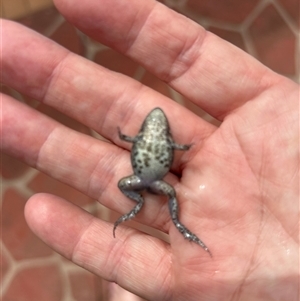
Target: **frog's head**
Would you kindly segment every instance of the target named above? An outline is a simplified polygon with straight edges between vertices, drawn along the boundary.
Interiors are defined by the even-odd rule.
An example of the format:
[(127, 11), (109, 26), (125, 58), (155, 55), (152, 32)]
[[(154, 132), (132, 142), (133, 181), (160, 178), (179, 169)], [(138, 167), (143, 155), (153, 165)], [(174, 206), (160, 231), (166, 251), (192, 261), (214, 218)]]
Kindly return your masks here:
[(169, 126), (167, 118), (165, 114), (162, 109), (157, 107), (158, 108), (154, 108), (147, 116), (143, 124), (143, 129), (145, 129), (149, 127), (153, 128), (162, 129), (160, 130), (164, 129), (168, 130), (169, 128)]

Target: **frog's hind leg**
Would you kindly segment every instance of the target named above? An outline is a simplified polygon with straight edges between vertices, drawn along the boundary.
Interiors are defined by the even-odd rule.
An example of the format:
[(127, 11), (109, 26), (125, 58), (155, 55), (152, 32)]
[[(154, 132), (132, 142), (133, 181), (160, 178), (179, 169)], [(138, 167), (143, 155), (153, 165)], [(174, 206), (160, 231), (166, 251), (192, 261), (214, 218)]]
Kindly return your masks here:
[(122, 215), (114, 224), (113, 233), (114, 238), (115, 236), (115, 231), (118, 225), (121, 223), (134, 218), (138, 213), (141, 209), (144, 203), (144, 199), (143, 198), (139, 193), (133, 192), (127, 192), (129, 193), (124, 192), (123, 193), (131, 199), (132, 199), (138, 202), (138, 203), (131, 211), (126, 214)]
[(201, 246), (204, 250), (208, 252), (211, 257), (212, 257), (212, 255), (210, 251), (206, 245), (193, 233), (189, 230), (179, 221), (178, 217), (178, 213), (179, 209), (178, 208), (178, 204), (177, 200), (175, 196), (174, 196), (169, 199), (169, 208), (171, 215), (172, 220), (174, 224), (179, 231), (184, 237), (190, 241), (192, 241)]
[(121, 223), (134, 218), (139, 212), (144, 204), (144, 200), (142, 196), (138, 191), (140, 191), (144, 189), (144, 185), (142, 184), (140, 180), (137, 176), (133, 175), (122, 179), (119, 181), (118, 186), (124, 195), (133, 200), (137, 202), (136, 206), (129, 212), (128, 213), (121, 216), (114, 224), (113, 233), (114, 238), (115, 236), (115, 231), (118, 225)]
[(173, 187), (167, 183), (162, 180), (160, 180), (152, 183), (150, 187), (149, 186), (148, 191), (156, 194), (160, 194), (167, 195), (169, 198), (169, 208), (172, 220), (175, 226), (184, 237), (185, 238), (198, 244), (199, 245), (212, 256), (211, 253), (205, 244), (193, 233), (184, 226), (179, 220), (178, 216), (179, 208), (178, 203), (176, 197), (176, 193)]

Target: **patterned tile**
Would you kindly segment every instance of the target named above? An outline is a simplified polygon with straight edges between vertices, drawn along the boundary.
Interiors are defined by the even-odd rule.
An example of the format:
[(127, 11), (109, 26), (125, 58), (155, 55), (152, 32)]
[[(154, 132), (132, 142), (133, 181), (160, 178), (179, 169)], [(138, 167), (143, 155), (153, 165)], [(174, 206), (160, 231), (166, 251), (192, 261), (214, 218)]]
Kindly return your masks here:
[(12, 189), (8, 189), (4, 194), (1, 212), (2, 237), (2, 241), (6, 248), (7, 248), (14, 259), (19, 260), (33, 258), (47, 257), (53, 254), (53, 252), (50, 248), (34, 235), (27, 225), (24, 216), (24, 210), (26, 199), (23, 197), (16, 191)]
[(50, 38), (56, 42), (74, 53), (82, 55), (84, 54), (84, 46), (77, 33), (75, 28), (67, 22), (63, 22), (55, 31), (54, 33), (50, 35)]
[(56, 20), (58, 18), (59, 14), (55, 8), (54, 7), (50, 7), (50, 8), (36, 12), (19, 19), (19, 22), (32, 29), (36, 31), (41, 33), (45, 33), (48, 29)]
[(14, 19), (19, 18), (25, 15), (25, 14), (29, 14), (32, 12), (30, 7), (27, 2), (28, 1), (18, 0), (12, 0), (8, 1), (4, 1), (2, 2), (3, 16), (3, 17), (8, 18)]
[(39, 11), (49, 7), (53, 5), (53, 1), (51, 0), (27, 0), (30, 6), (32, 11)]
[(91, 134), (91, 130), (85, 126), (81, 123), (70, 117), (62, 113), (51, 107), (46, 105), (43, 103), (38, 103), (38, 105), (36, 105), (36, 109), (42, 113), (48, 116), (62, 124), (76, 131), (89, 135)]
[(10, 180), (19, 178), (20, 177), (25, 174), (29, 167), (25, 164), (20, 161), (13, 158), (3, 153), (0, 154), (1, 158), (1, 176), (5, 179), (10, 179)]
[(7, 273), (11, 268), (12, 266), (5, 254), (4, 251), (3, 253), (1, 248), (1, 267), (0, 280), (1, 286), (3, 283), (3, 279), (7, 277)]
[(245, 19), (255, 7), (260, 0), (226, 0), (228, 1), (210, 0), (203, 1), (195, 0), (188, 0), (186, 6), (191, 9), (203, 16), (207, 18), (212, 18), (216, 20), (224, 22), (228, 22), (236, 24), (240, 23), (245, 20)]
[(229, 30), (224, 29), (212, 26), (207, 28), (210, 32), (212, 32), (223, 39), (240, 48), (245, 51), (246, 51), (246, 47), (245, 42), (241, 33), (235, 31)]
[(63, 294), (63, 276), (60, 271), (59, 267), (52, 264), (46, 265), (45, 264), (42, 268), (38, 267), (26, 267), (19, 272), (12, 281), (10, 286), (5, 294), (4, 293), (3, 301), (10, 301), (14, 300), (19, 301), (30, 301), (34, 300), (53, 301), (58, 301), (62, 300)]
[(140, 81), (140, 82), (149, 87), (170, 98), (172, 98), (170, 93), (170, 89), (167, 84), (166, 84), (155, 76), (150, 73), (146, 71), (142, 77)]
[(294, 75), (296, 71), (295, 68), (295, 62), (296, 38), (288, 26), (284, 21), (277, 10), (273, 5), (268, 5), (254, 21), (249, 29), (251, 35), (260, 60), (261, 62), (275, 71), (287, 75)]
[(300, 10), (299, 4), (299, 0), (279, 0), (280, 3), (288, 13), (291, 17), (297, 26), (300, 26), (300, 18), (299, 14)]
[(99, 296), (99, 293), (97, 287), (100, 285), (101, 288), (101, 282), (100, 282), (98, 277), (94, 275), (83, 270), (71, 273), (69, 276), (72, 293), (73, 298), (77, 301), (87, 301), (85, 300), (94, 301), (100, 301), (104, 299), (99, 299), (100, 296), (101, 298), (102, 292)]
[(104, 49), (98, 52), (97, 52), (93, 60), (95, 62), (102, 66), (114, 71), (121, 73), (130, 77), (134, 77), (134, 76), (139, 65), (130, 59), (123, 55), (111, 49)]

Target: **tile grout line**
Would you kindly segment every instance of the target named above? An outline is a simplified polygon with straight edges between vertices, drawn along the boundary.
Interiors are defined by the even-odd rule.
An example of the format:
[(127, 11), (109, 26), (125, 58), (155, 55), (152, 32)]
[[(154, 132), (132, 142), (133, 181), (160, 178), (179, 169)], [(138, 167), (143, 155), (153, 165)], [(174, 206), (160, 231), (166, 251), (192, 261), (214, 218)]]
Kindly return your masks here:
[(2, 235), (1, 238), (0, 242), (1, 258), (1, 267), (2, 265), (3, 256), (4, 254), (8, 261), (8, 267), (9, 265), (8, 271), (7, 271), (5, 276), (2, 275), (2, 268), (1, 271), (1, 277), (2, 281), (0, 291), (0, 298), (2, 299), (4, 295), (9, 287), (17, 272), (16, 273), (17, 267), (17, 263), (14, 259), (11, 254), (8, 250), (4, 244), (2, 240)]
[(272, 3), (276, 10), (284, 21), (288, 26), (295, 36), (299, 35), (299, 31), (297, 28), (297, 26), (292, 18), (287, 12), (283, 6), (276, 0), (268, 0)]
[(49, 37), (54, 34), (65, 21), (64, 17), (60, 14), (58, 14), (56, 18), (53, 20), (54, 21), (47, 26), (49, 27), (45, 29), (43, 33), (46, 37)]

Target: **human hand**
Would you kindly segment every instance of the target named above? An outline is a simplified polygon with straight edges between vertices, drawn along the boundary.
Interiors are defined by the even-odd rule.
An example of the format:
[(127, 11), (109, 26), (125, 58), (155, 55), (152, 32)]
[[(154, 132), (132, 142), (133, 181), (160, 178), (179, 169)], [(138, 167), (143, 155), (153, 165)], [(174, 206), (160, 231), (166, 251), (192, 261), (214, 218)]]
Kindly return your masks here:
[(3, 94), (2, 143), (4, 151), (97, 199), (103, 204), (123, 214), (133, 206), (117, 189), (118, 179), (131, 173), (128, 150), (131, 146), (119, 140), (116, 128), (120, 126), (123, 132), (135, 135), (143, 119), (152, 108), (159, 106), (167, 113), (175, 142), (194, 144), (188, 152), (176, 152), (173, 171), (165, 179), (176, 188), (181, 211), (181, 220), (206, 243), (213, 255), (213, 259), (197, 245), (184, 241), (170, 220), (166, 199), (147, 195), (145, 207), (136, 220), (170, 234), (170, 244), (135, 230), (120, 226), (115, 240), (112, 235), (112, 224), (97, 219), (81, 209), (53, 195), (39, 194), (28, 200), (25, 213), (29, 225), (36, 234), (58, 252), (94, 273), (119, 284), (129, 290), (151, 300), (296, 300), (298, 284), (299, 229), (298, 178), (298, 110), (299, 86), (274, 73), (243, 52), (209, 33), (193, 22), (153, 1), (131, 1), (129, 10), (127, 1), (88, 1), (69, 4), (66, 0), (56, 1), (62, 13), (81, 30), (134, 59), (210, 114), (223, 121), (219, 128), (214, 127), (160, 94), (122, 75), (114, 73), (71, 53), (47, 39), (15, 23), (3, 20), (2, 27), (3, 44), (2, 55), (3, 82), (19, 91), (45, 103), (82, 122), (113, 142), (109, 144), (73, 131)]

